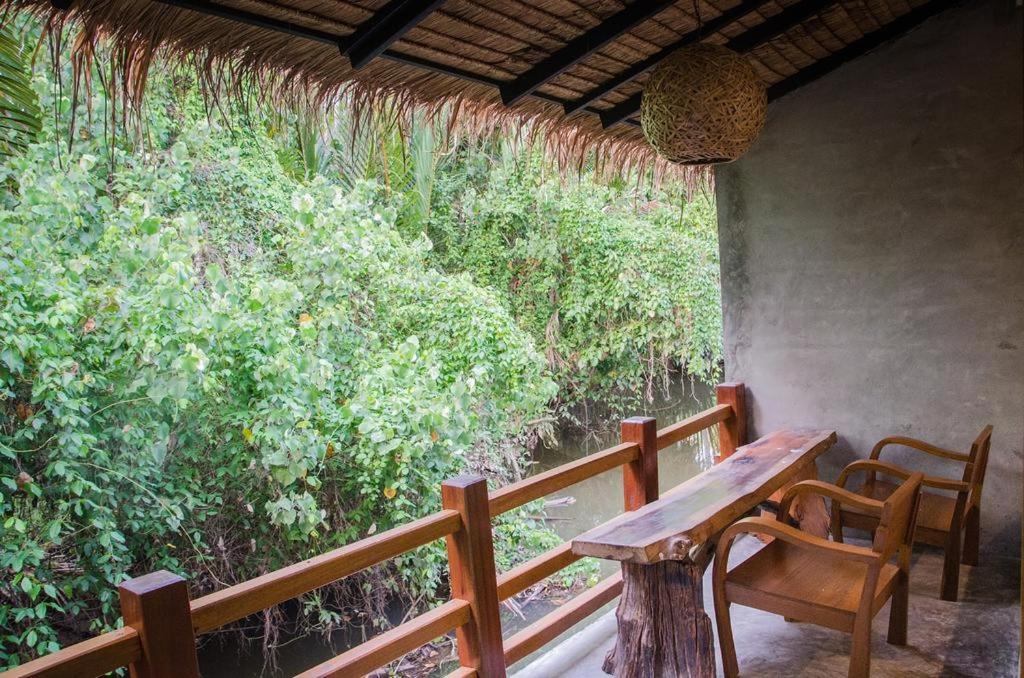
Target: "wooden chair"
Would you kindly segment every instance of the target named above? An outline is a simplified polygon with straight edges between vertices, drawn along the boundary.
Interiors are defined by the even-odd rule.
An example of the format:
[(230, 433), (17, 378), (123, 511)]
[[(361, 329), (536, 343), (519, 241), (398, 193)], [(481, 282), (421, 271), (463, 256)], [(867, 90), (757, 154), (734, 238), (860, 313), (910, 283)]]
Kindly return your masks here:
[[(732, 678), (739, 674), (728, 607), (734, 603), (773, 612), (791, 620), (804, 621), (852, 633), (853, 639), (849, 677), (864, 678), (870, 674), (871, 621), (887, 600), (892, 597), (887, 642), (897, 645), (906, 645), (910, 555), (922, 474), (914, 473), (883, 502), (864, 497), (820, 481), (804, 481), (791, 486), (782, 499), (777, 518), (745, 518), (726, 528), (718, 545), (713, 570), (713, 593), (725, 677)], [(871, 548), (833, 542), (803, 532), (784, 523), (793, 499), (804, 492), (830, 498), (834, 503), (855, 506), (880, 520)], [(743, 532), (774, 537), (773, 541), (729, 572), (728, 558), (734, 539)]]
[[(980, 504), (992, 430), (990, 425), (984, 428), (972, 445), (969, 454), (964, 454), (940, 448), (918, 440), (902, 437), (888, 437), (876, 444), (868, 460), (853, 462), (842, 471), (836, 484), (844, 489), (851, 474), (862, 472), (866, 474), (865, 483), (855, 492), (872, 499), (883, 500), (895, 490), (898, 484), (877, 478), (882, 475), (902, 480), (910, 476), (911, 471), (879, 460), (883, 448), (889, 445), (903, 445), (931, 455), (964, 464), (962, 480), (958, 481), (940, 477), (924, 476), (923, 486), (956, 494), (922, 491), (921, 504), (917, 523), (916, 540), (945, 549), (945, 558), (940, 587), (940, 599), (950, 601), (957, 601), (960, 563), (977, 566), (980, 537)], [(835, 541), (843, 542), (843, 527), (874, 530), (878, 519), (851, 505), (832, 508), (832, 533)], [(961, 550), (961, 533), (964, 545)]]

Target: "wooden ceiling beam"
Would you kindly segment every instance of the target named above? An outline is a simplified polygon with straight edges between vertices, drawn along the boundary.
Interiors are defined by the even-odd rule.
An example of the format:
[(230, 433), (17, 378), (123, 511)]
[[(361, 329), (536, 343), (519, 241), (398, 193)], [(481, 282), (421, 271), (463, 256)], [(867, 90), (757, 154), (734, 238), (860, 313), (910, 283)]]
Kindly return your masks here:
[[(804, 0), (790, 6), (730, 40), (725, 46), (739, 53), (746, 53), (779, 36), (836, 3), (836, 0)], [(600, 114), (603, 127), (607, 129), (636, 114), (640, 108), (642, 93), (637, 93), (625, 101)]]
[(569, 115), (581, 109), (615, 89), (629, 82), (655, 66), (680, 48), (693, 44), (756, 11), (770, 0), (745, 0), (705, 23), (699, 28), (686, 34), (676, 41), (642, 61), (636, 63), (612, 78), (600, 84), (576, 99), (566, 104), (565, 113)]
[(358, 26), (351, 36), (347, 38), (342, 53), (348, 57), (353, 68), (358, 70), (388, 49), (391, 45), (419, 23), (444, 2), (444, 0), (392, 0), (369, 19)]
[(550, 55), (511, 82), (501, 87), (502, 102), (507, 106), (513, 105), (538, 88), (626, 32), (673, 4), (676, 0), (653, 0), (629, 5), (590, 30), (569, 41), (565, 46)]
[(817, 61), (785, 79), (770, 86), (767, 91), (770, 102), (829, 73), (844, 64), (863, 55), (889, 41), (911, 30), (924, 21), (954, 5), (954, 0), (934, 0), (902, 15), (891, 22), (871, 32), (829, 56)]

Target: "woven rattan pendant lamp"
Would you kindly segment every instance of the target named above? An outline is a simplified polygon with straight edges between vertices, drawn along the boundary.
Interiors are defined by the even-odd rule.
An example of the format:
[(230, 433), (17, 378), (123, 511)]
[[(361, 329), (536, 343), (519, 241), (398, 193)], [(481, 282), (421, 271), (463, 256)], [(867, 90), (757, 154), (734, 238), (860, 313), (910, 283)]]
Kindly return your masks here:
[(643, 91), (640, 114), (643, 133), (658, 153), (670, 161), (682, 164), (715, 164), (735, 160), (747, 150), (759, 134), (764, 124), (767, 102), (765, 87), (753, 67), (746, 58), (720, 45), (696, 44), (679, 50), (660, 63), (651, 73)]

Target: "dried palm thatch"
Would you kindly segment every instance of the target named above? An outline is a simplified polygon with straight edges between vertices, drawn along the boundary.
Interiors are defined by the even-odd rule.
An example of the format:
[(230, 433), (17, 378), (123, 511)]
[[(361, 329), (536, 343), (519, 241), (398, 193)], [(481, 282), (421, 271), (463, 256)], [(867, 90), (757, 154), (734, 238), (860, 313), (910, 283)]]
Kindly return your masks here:
[(640, 93), (653, 68), (679, 48), (696, 43), (722, 44), (744, 55), (768, 87), (768, 99), (779, 96), (908, 29), (950, 4), (951, 0), (30, 0), (2, 0), (0, 23), (13, 12), (32, 12), (48, 24), (52, 34), (74, 35), (76, 67), (89, 61), (101, 40), (113, 46), (115, 79), (129, 105), (139, 105), (150, 65), (158, 59), (195, 62), (209, 92), (216, 97), (245, 91), (253, 82), (266, 101), (284, 101), (313, 107), (328, 106), (344, 95), (368, 107), (384, 101), (421, 114), (450, 113), (450, 126), (481, 133), (516, 130), (542, 136), (550, 152), (566, 168), (580, 167), (586, 161), (617, 170), (653, 168), (656, 175), (670, 170), (695, 182), (705, 170), (674, 165), (656, 154), (645, 139), (639, 125)]
[[(104, 68), (123, 99), (128, 112), (140, 112), (150, 68), (158, 62), (195, 66), (204, 94), (217, 106), (229, 97), (256, 98), (261, 105), (285, 105), (307, 110), (328, 109), (343, 101), (354, 110), (357, 122), (369, 118), (362, 113), (384, 109), (397, 118), (411, 119), (414, 115), (445, 121), (451, 135), (478, 138), (500, 133), (524, 138), (530, 145), (538, 141), (563, 171), (576, 172), (589, 164), (601, 173), (651, 173), (657, 181), (669, 174), (692, 189), (706, 184), (710, 177), (698, 168), (678, 168), (658, 157), (632, 126), (609, 134), (594, 117), (581, 121), (565, 122), (559, 108), (540, 101), (527, 101), (513, 109), (504, 106), (493, 87), (407, 67), (398, 61), (378, 60), (360, 71), (351, 69), (335, 47), (305, 42), (170, 7), (151, 0), (82, 0), (66, 13), (58, 10), (48, 1), (16, 0), (12, 3), (35, 14), (47, 23), (47, 35), (52, 39), (70, 40), (76, 90), (93, 85), (88, 76), (99, 53), (111, 55)], [(267, 5), (261, 0), (245, 0), (244, 6)], [(295, 10), (288, 15), (301, 20), (303, 16)], [(333, 21), (334, 28), (353, 28)], [(249, 39), (239, 42), (239, 34), (247, 34)], [(125, 13), (136, 19), (125, 23)]]
[(686, 164), (712, 164), (733, 161), (745, 153), (763, 128), (767, 105), (766, 89), (749, 61), (723, 46), (699, 44), (678, 51), (659, 65), (650, 76), (644, 90), (641, 108), (641, 123), (644, 134), (653, 147), (664, 157), (672, 162)]

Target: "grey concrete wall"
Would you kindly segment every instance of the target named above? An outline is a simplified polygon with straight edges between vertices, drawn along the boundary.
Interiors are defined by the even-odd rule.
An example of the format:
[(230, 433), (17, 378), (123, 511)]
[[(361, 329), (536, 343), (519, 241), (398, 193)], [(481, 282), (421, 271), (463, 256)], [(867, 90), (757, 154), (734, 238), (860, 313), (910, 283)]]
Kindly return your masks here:
[[(821, 477), (832, 481), (846, 462), (868, 454), (874, 442), (889, 434), (911, 435), (965, 451), (986, 422), (995, 426), (983, 508), (983, 547), (1019, 555), (1024, 431), (1024, 170), (1022, 163), (1022, 11), (976, 1), (936, 16), (914, 31), (771, 104), (764, 134), (746, 156), (717, 170), (727, 377), (749, 385), (754, 433), (795, 425), (835, 428), (841, 444), (826, 456)], [(892, 458), (908, 462), (905, 449)]]

